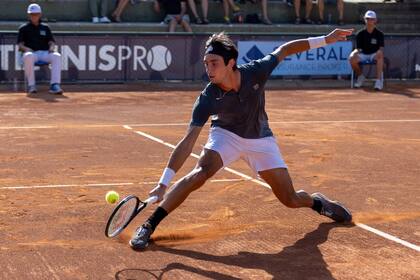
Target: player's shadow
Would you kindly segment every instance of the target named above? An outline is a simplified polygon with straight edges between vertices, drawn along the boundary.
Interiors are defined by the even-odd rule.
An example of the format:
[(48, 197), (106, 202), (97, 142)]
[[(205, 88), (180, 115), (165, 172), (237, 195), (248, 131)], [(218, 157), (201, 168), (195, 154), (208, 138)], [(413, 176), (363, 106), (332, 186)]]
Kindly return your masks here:
[(161, 270), (157, 270), (139, 269), (125, 269), (118, 271), (115, 275), (115, 280), (139, 280), (156, 279), (156, 280), (164, 278), (165, 279), (169, 278), (164, 276), (168, 272), (172, 270), (178, 270), (185, 271), (212, 279), (225, 280), (238, 280), (242, 279), (224, 274), (222, 273), (189, 266), (181, 263), (174, 262), (176, 263), (171, 263)]
[[(168, 253), (188, 257), (193, 259), (240, 267), (246, 269), (257, 269), (264, 270), (275, 279), (335, 279), (329, 270), (327, 265), (318, 246), (327, 241), (330, 230), (336, 227), (350, 227), (354, 226), (353, 224), (345, 225), (334, 223), (321, 223), (316, 230), (308, 233), (301, 239), (277, 253), (270, 253), (240, 252), (234, 255), (220, 256), (189, 250), (153, 245), (151, 249), (159, 250)], [(258, 236), (255, 236), (255, 240), (258, 240)]]
[(41, 99), (45, 101), (46, 102), (54, 103), (59, 101), (61, 99), (67, 99), (68, 97), (62, 94), (58, 95), (51, 94), (44, 92), (37, 92), (39, 93), (27, 95), (28, 98), (35, 99)]

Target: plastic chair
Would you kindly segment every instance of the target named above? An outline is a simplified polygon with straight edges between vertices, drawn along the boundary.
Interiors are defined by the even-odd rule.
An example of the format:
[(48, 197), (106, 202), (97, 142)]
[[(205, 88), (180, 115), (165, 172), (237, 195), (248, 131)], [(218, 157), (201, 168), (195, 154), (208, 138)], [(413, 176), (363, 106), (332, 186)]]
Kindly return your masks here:
[[(360, 67), (363, 67), (365, 65), (371, 65), (369, 66), (375, 65), (377, 64), (376, 60), (368, 60), (366, 61), (360, 62), (358, 63)], [(354, 88), (354, 70), (352, 70), (351, 75), (351, 88)], [(384, 74), (382, 70), (381, 78), (382, 82), (384, 79)], [(369, 72), (370, 74), (370, 69)]]

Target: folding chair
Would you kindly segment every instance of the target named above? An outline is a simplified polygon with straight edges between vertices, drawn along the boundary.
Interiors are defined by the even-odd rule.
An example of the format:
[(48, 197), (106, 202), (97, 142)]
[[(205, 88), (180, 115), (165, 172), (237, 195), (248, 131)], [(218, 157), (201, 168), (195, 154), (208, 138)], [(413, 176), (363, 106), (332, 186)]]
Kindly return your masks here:
[[(361, 62), (358, 63), (361, 68), (365, 65), (369, 65), (370, 67), (368, 74), (369, 73), (370, 75), (372, 65), (376, 65), (377, 64), (376, 60), (369, 60)], [(354, 88), (354, 70), (352, 70), (351, 75), (351, 88)], [(381, 78), (382, 82), (384, 79), (384, 74), (382, 70)]]

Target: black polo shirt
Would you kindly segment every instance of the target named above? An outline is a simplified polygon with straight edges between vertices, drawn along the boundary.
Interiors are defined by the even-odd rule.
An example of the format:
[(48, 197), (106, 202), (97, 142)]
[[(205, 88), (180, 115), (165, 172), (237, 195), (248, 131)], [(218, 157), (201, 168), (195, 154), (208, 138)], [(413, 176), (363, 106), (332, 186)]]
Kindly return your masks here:
[(249, 63), (238, 66), (241, 77), (241, 84), (238, 92), (233, 91), (225, 92), (215, 84), (209, 83), (197, 99), (194, 106), (190, 125), (197, 126), (203, 126), (211, 115), (211, 127), (220, 127), (234, 133), (242, 138), (255, 139), (273, 136), (271, 129), (269, 128), (268, 119), (265, 109), (265, 84), (271, 73), (278, 64), (278, 60), (275, 56), (270, 54), (261, 59), (253, 61)]
[(48, 25), (41, 23), (37, 26), (33, 25), (30, 21), (20, 27), (19, 30), (17, 42), (19, 43), (23, 42), (25, 46), (30, 48), (35, 51), (42, 50), (49, 50), (49, 45), (47, 44), (51, 41), (54, 41), (54, 39), (50, 29)]
[(379, 49), (380, 47), (384, 47), (384, 33), (376, 28), (374, 29), (372, 33), (369, 33), (366, 28), (359, 31), (356, 36), (356, 47), (357, 49), (361, 49), (363, 54), (371, 54), (376, 53)]

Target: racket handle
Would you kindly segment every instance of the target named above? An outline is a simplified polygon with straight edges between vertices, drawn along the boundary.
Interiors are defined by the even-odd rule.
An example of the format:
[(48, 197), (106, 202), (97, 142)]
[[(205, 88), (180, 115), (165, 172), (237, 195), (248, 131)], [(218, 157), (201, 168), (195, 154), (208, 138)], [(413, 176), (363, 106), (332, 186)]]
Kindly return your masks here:
[(153, 196), (151, 197), (150, 197), (144, 201), (148, 204), (150, 203), (154, 203), (158, 200), (158, 196)]

